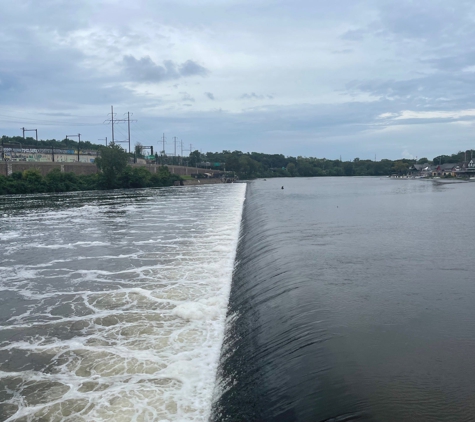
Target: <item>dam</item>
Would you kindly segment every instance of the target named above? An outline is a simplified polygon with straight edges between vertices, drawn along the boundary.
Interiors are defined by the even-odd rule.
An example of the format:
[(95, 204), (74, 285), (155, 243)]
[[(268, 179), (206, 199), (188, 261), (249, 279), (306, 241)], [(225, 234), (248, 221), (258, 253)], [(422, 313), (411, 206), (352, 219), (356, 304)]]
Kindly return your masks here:
[(472, 184), (441, 184), (425, 181), (401, 182), (377, 178), (341, 178), (260, 179), (246, 184), (222, 184), (119, 191), (9, 196), (0, 197), (0, 419), (8, 421), (259, 421), (470, 421), (475, 410), (474, 368), (470, 352), (475, 345), (473, 333), (475, 290), (469, 245), (475, 228), (471, 212), (475, 204)]

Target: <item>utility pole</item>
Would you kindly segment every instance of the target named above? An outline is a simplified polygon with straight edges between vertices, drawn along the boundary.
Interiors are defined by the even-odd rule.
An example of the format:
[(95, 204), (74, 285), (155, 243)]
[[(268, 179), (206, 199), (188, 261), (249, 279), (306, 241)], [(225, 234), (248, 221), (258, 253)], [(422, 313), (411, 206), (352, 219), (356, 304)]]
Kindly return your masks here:
[[(131, 113), (129, 112), (127, 112), (127, 119), (120, 120), (123, 121), (127, 121), (128, 125), (128, 151), (130, 154), (131, 150), (131, 138), (130, 134), (131, 132), (130, 127), (130, 123), (132, 122), (136, 122), (136, 120), (131, 120), (130, 117)], [(118, 121), (116, 118), (116, 122)], [(125, 116), (125, 113), (124, 114)]]
[(27, 129), (23, 127), (24, 128), (21, 128), (23, 132), (23, 137), (25, 140), (25, 132), (31, 131), (35, 131), (36, 135), (36, 141), (38, 141), (38, 134), (37, 129)]
[(133, 113), (127, 112), (128, 131), (128, 134), (129, 154), (131, 150), (131, 133), (130, 124), (131, 122), (135, 122), (138, 120), (131, 120), (130, 117), (131, 113), (133, 116)]
[(105, 138), (99, 139), (97, 140), (101, 141), (105, 141), (106, 148), (108, 146), (107, 139), (108, 139), (107, 136)]
[(166, 143), (165, 139), (165, 135), (163, 132), (162, 143), (162, 153), (165, 154), (165, 143)]
[[(131, 119), (117, 119), (115, 118), (115, 114), (113, 110), (113, 106), (111, 106), (111, 108), (110, 119), (106, 119), (103, 123), (110, 123), (111, 124), (112, 142), (116, 142), (115, 140), (114, 133), (114, 125), (118, 123), (121, 123), (129, 121)], [(129, 139), (125, 141), (117, 141), (117, 142), (124, 143), (129, 143), (129, 153), (130, 151), (130, 125), (129, 127)]]
[(128, 144), (129, 146), (128, 150), (130, 154), (130, 146), (131, 142), (130, 135), (130, 114), (131, 113), (127, 112), (128, 129)]
[(78, 137), (78, 151), (77, 156), (78, 160), (76, 161), (80, 162), (80, 136), (82, 135), (78, 134), (76, 135), (66, 135), (66, 139), (73, 137)]
[(183, 141), (181, 138), (180, 143), (180, 150), (181, 152), (179, 161), (179, 165), (182, 165), (183, 163)]
[(111, 123), (112, 137), (112, 141), (114, 144), (114, 118), (113, 105), (111, 105)]
[(174, 156), (176, 156), (176, 151), (177, 153), (176, 148), (176, 144), (177, 140), (176, 139), (176, 135), (174, 138)]

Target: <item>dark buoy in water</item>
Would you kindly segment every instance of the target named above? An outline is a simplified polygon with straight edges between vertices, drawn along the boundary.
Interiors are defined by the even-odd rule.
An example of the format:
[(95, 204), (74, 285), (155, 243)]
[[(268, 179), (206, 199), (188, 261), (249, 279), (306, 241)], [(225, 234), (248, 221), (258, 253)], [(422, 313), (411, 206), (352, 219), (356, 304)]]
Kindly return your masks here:
[(283, 190), (284, 188), (282, 185), (281, 189)]

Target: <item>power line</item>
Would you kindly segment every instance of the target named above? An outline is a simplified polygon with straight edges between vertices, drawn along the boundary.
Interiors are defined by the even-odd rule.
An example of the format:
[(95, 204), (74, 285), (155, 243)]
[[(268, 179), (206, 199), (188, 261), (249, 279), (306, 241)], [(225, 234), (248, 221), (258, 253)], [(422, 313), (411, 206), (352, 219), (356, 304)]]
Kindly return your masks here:
[[(107, 115), (110, 115), (110, 119), (106, 119), (103, 123), (111, 123), (112, 142), (115, 142), (114, 133), (114, 125), (118, 123), (123, 123), (127, 122), (128, 124), (128, 130), (127, 141), (129, 145), (128, 149), (130, 154), (130, 121), (131, 123), (130, 116), (130, 112), (127, 112), (127, 119), (115, 119), (116, 113), (114, 113), (113, 107), (111, 104), (111, 111), (112, 112)], [(116, 141), (119, 142), (126, 142), (124, 141)]]

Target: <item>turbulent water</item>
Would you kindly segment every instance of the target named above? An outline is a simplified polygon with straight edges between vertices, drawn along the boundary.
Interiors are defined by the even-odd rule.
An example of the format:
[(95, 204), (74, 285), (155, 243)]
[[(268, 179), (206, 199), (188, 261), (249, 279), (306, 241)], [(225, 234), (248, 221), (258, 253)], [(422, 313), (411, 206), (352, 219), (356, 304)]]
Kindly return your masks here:
[(83, 193), (0, 198), (0, 421), (206, 421), (209, 415), (224, 326), (246, 185), (235, 184), (194, 188), (173, 188), (105, 193)]
[(474, 235), (475, 183), (443, 185), (427, 181), (368, 178), (316, 178), (260, 181), (249, 184), (246, 196), (242, 230), (231, 294), (228, 324), (219, 372), (219, 388), (221, 395), (214, 404), (212, 419), (216, 421), (448, 421), (472, 421), (475, 414), (475, 366), (473, 359), (475, 348), (475, 305)]

